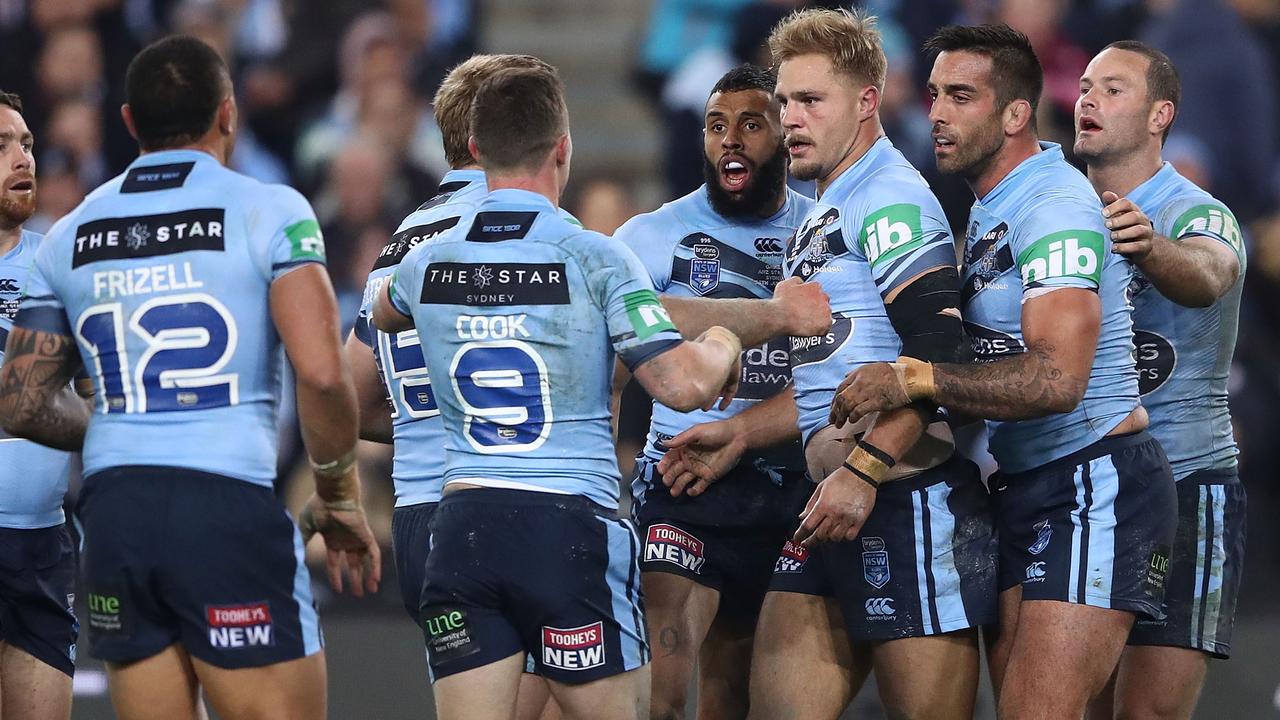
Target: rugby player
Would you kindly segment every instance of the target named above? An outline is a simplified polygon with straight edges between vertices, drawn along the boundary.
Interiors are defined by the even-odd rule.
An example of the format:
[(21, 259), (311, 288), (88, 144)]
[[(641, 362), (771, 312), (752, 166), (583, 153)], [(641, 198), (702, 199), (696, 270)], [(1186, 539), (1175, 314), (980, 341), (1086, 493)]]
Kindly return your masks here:
[[(330, 582), (340, 591), (344, 564), (355, 595), (377, 587), (379, 550), (364, 518), (353, 457), (357, 435), (355, 394), (341, 351), (336, 302), (324, 268), (324, 247), (313, 212), (302, 196), (289, 188), (258, 183), (224, 167), (235, 141), (237, 113), (228, 70), (212, 47), (190, 37), (172, 35), (140, 51), (127, 70), (124, 122), (139, 144), (142, 156), (53, 227), (38, 248), (24, 298), (10, 334), (0, 384), (0, 410), (6, 430), (67, 451), (83, 448), (85, 482), (78, 510), (84, 529), (84, 574), (92, 655), (106, 661), (115, 714), (127, 720), (201, 717), (200, 687), (221, 717), (323, 718), (326, 712), (324, 655), (300, 534), (272, 491), (276, 465), (276, 413), (281, 342), (294, 363), (301, 425), (318, 486), (302, 522), (325, 537)], [(67, 385), (84, 357), (98, 397), (94, 415)]]
[(832, 299), (833, 327), (824, 336), (792, 338), (791, 360), (796, 399), (774, 398), (727, 420), (696, 427), (669, 443), (676, 447), (661, 467), (682, 484), (708, 466), (714, 473), (745, 449), (803, 435), (810, 476), (820, 482), (792, 541), (783, 546), (760, 617), (750, 683), (751, 717), (838, 718), (872, 669), (884, 703), (893, 717), (967, 718), (972, 715), (978, 679), (978, 625), (995, 620), (995, 546), (986, 493), (974, 465), (954, 455), (951, 433), (929, 405), (896, 410), (857, 426), (834, 427), (828, 422), (834, 390), (850, 366), (896, 358), (901, 351), (953, 362), (964, 354), (953, 243), (943, 211), (921, 177), (885, 136), (877, 112), (887, 64), (874, 18), (843, 11), (813, 10), (790, 16), (774, 30), (769, 43), (779, 74), (777, 90), (793, 176), (816, 180), (820, 197), (789, 242), (783, 264), (787, 274), (823, 286)]
[(1090, 718), (1133, 717), (1191, 718), (1212, 657), (1227, 658), (1243, 564), (1246, 498), (1237, 474), (1237, 452), (1227, 400), (1227, 380), (1235, 344), (1246, 255), (1240, 229), (1229, 209), (1161, 160), (1161, 147), (1174, 121), (1181, 93), (1177, 72), (1166, 55), (1140, 42), (1121, 41), (1108, 46), (1092, 60), (1082, 77), (1075, 115), (1075, 154), (1088, 164), (1088, 178), (1103, 200), (1114, 252), (1130, 259), (1137, 268), (1130, 286), (1140, 395), (1150, 417), (1150, 430), (1167, 452), (1177, 485), (1178, 529), (1169, 562), (1163, 620), (1137, 620), (1115, 676), (1114, 698), (1107, 692), (1091, 707)]
[(735, 334), (713, 326), (696, 342), (683, 342), (654, 293), (643, 266), (623, 244), (560, 219), (556, 207), (569, 173), (572, 149), (562, 85), (553, 70), (530, 68), (501, 70), (482, 83), (472, 107), (470, 150), (485, 171), (489, 193), (476, 208), (475, 219), (411, 250), (379, 294), (373, 316), (377, 329), (390, 333), (413, 328), (433, 341), (422, 347), (430, 376), (450, 389), (436, 397), (447, 434), (445, 489), (434, 519), (422, 601), (424, 626), (438, 712), (442, 718), (509, 718), (514, 711), (519, 677), (528, 652), (568, 717), (645, 718), (649, 711), (649, 655), (639, 584), (637, 540), (630, 526), (617, 518), (618, 476), (609, 420), (610, 380), (616, 351), (654, 398), (679, 410), (728, 403), (738, 382), (741, 346)]
[[(449, 228), (471, 222), (475, 206), (487, 191), (484, 174), (468, 150), (471, 105), (480, 83), (499, 70), (516, 67), (550, 68), (539, 59), (525, 55), (475, 55), (449, 71), (433, 100), (433, 108), (451, 170), (442, 178), (437, 194), (404, 219), (381, 252), (369, 276), (359, 314), (344, 349), (353, 374), (359, 402), (362, 439), (394, 444), (392, 479), (397, 499), (392, 521), (395, 560), (403, 605), (416, 624), (421, 620), (419, 603), (430, 542), (430, 521), (442, 493), (445, 436), (435, 395), (422, 355), (417, 331), (410, 329), (391, 335), (371, 327), (372, 306), (380, 289), (409, 250)], [(519, 718), (537, 718), (548, 700), (547, 686), (531, 674), (522, 678)]]
[[(73, 611), (75, 559), (62, 508), (72, 455), (0, 433), (0, 565), (7, 569), (0, 576), (0, 717), (18, 720), (64, 720), (70, 716), (74, 667), (79, 626)], [(22, 229), (36, 207), (34, 139), (22, 116), (23, 106), (17, 94), (0, 93), (0, 348), (9, 334), (41, 235)]]
[[(755, 623), (779, 548), (792, 530), (808, 489), (797, 446), (741, 459), (726, 479), (699, 496), (672, 496), (655, 468), (666, 450), (665, 441), (694, 424), (729, 417), (789, 387), (788, 336), (746, 348), (738, 394), (727, 410), (681, 413), (655, 402), (651, 429), (632, 482), (633, 509), (642, 537), (642, 580), (654, 657), (651, 719), (684, 718), (691, 677), (698, 666), (698, 718), (745, 717), (751, 645)], [(768, 298), (780, 278), (784, 242), (813, 204), (811, 200), (787, 188), (787, 160), (774, 90), (776, 76), (769, 70), (745, 64), (729, 71), (715, 85), (706, 104), (702, 162), (706, 184), (692, 193), (627, 222), (613, 235), (636, 252), (665, 303), (673, 298)], [(830, 319), (825, 303), (810, 303), (791, 317), (795, 322), (817, 312), (817, 323)], [(627, 377), (625, 366), (616, 371), (615, 385)], [(689, 320), (677, 309), (677, 325)]]
[(1113, 252), (1097, 195), (1084, 176), (1067, 164), (1058, 145), (1037, 141), (1035, 114), (1043, 83), (1041, 67), (1025, 35), (1001, 25), (942, 28), (925, 45), (938, 54), (929, 79), (935, 155), (940, 172), (962, 175), (976, 195), (968, 226), (962, 273), (965, 325), (981, 364), (929, 363), (906, 352), (898, 362), (859, 367), (843, 383), (831, 414), (837, 423), (925, 399), (960, 413), (988, 420), (991, 451), (1001, 468), (993, 482), (1000, 544), (1000, 625), (988, 656), (1001, 717), (1079, 718), (1110, 676), (1137, 614), (1159, 618), (1176, 519), (1176, 496), (1170, 468), (1160, 444), (1146, 432), (1147, 414), (1138, 401), (1138, 378), (1131, 351), (1132, 328), (1125, 293), (1131, 277), (1130, 265)]

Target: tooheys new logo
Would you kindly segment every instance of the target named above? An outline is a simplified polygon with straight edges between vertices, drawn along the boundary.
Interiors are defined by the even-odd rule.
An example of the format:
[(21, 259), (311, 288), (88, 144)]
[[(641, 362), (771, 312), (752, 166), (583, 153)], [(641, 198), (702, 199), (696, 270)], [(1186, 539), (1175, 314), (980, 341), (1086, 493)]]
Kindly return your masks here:
[(1047, 280), (1059, 278), (1076, 278), (1089, 281), (1095, 288), (1100, 284), (1102, 269), (1102, 259), (1105, 246), (1104, 238), (1100, 233), (1086, 230), (1065, 230), (1045, 236), (1019, 254), (1018, 261), (1024, 287), (1031, 288), (1040, 286)]
[(913, 249), (912, 241), (921, 238), (921, 215), (919, 206), (912, 204), (894, 204), (886, 207), (865, 217), (857, 242), (873, 266), (890, 261)]

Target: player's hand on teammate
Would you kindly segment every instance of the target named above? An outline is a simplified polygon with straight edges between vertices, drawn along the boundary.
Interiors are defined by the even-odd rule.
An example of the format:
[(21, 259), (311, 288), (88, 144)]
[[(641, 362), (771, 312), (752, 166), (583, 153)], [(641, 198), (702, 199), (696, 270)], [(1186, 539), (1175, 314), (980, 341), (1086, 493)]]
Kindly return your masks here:
[(800, 516), (802, 523), (793, 536), (794, 542), (810, 547), (822, 542), (837, 542), (854, 540), (874, 507), (877, 489), (843, 466), (838, 468), (820, 482)]
[(705, 412), (715, 406), (720, 410), (726, 410), (738, 392), (742, 371), (741, 354), (735, 360), (718, 395), (719, 401), (713, 398), (702, 408)]
[(778, 308), (790, 335), (795, 336), (813, 336), (825, 334), (832, 325), (831, 311), (829, 298), (817, 282), (803, 282), (798, 278), (789, 278), (778, 283), (774, 289), (774, 295), (770, 301)]
[(866, 415), (905, 406), (911, 401), (892, 364), (881, 362), (864, 365), (849, 373), (837, 389), (829, 415), (829, 422), (839, 428), (847, 422), (856, 422)]
[(668, 450), (657, 467), (664, 484), (669, 487), (672, 496), (686, 495), (698, 496), (737, 465), (745, 450), (745, 446), (732, 418), (728, 420), (699, 424), (685, 430), (666, 442)]
[(1110, 230), (1113, 251), (1135, 262), (1140, 262), (1151, 253), (1155, 235), (1151, 220), (1133, 202), (1110, 191), (1106, 191), (1101, 195), (1105, 205), (1102, 211), (1106, 225)]
[(336, 592), (343, 592), (343, 566), (347, 569), (352, 594), (361, 598), (365, 591), (377, 592), (381, 577), (381, 565), (380, 548), (369, 526), (362, 507), (352, 501), (349, 507), (338, 503), (328, 503), (313, 494), (300, 513), (298, 525), (305, 543), (318, 532), (322, 536), (326, 547), (326, 567), (330, 584)]

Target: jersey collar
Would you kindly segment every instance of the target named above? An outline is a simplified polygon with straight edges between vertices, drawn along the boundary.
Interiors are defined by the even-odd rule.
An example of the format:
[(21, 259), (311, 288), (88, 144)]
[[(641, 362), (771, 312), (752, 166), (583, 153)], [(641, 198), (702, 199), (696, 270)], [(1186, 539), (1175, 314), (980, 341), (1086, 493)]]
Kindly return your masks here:
[(986, 205), (999, 200), (1001, 196), (1020, 185), (1024, 177), (1050, 165), (1065, 161), (1060, 144), (1040, 140), (1039, 144), (1041, 151), (1024, 160), (1011, 171), (985, 196), (978, 200), (979, 204)]
[(1169, 162), (1164, 162), (1159, 170), (1151, 177), (1132, 190), (1127, 196), (1132, 202), (1140, 207), (1146, 206), (1162, 188), (1166, 186), (1177, 174), (1175, 169)]
[(504, 188), (490, 191), (484, 200), (485, 205), (500, 205), (529, 207), (557, 214), (557, 208), (544, 196), (534, 192), (520, 189)]
[(441, 192), (445, 192), (445, 186), (455, 183), (467, 183), (468, 185), (478, 183), (483, 184), (487, 181), (482, 170), (474, 169), (453, 169), (446, 172), (440, 181), (439, 188)]
[(150, 166), (183, 162), (208, 163), (218, 163), (217, 159), (212, 155), (204, 151), (188, 149), (174, 149), (149, 152), (140, 156), (130, 163), (129, 168)]
[[(878, 164), (879, 156), (894, 146), (887, 136), (880, 136), (862, 157), (838, 176), (827, 188), (822, 196), (826, 196), (840, 191), (846, 187), (853, 187), (862, 181)], [(818, 202), (823, 202), (821, 197)]]

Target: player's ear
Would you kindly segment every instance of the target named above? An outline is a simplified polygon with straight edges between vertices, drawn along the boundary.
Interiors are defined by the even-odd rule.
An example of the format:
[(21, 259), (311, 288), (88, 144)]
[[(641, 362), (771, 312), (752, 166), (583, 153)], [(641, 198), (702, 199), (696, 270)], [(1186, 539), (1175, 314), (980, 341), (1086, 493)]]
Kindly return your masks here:
[(1002, 118), (1005, 135), (1016, 135), (1030, 125), (1033, 113), (1030, 103), (1022, 98), (1011, 102), (1005, 107)]
[(555, 159), (557, 165), (562, 166), (567, 164), (572, 151), (572, 146), (570, 137), (567, 133), (558, 139), (555, 148)]
[(127, 103), (122, 105), (120, 110), (122, 119), (127, 130), (131, 136), (136, 140), (138, 140), (138, 135), (132, 116), (131, 109)]
[(1176, 108), (1172, 101), (1165, 100), (1154, 104), (1149, 117), (1149, 131), (1155, 135), (1161, 135), (1166, 132), (1173, 122), (1176, 115)]
[(858, 115), (860, 121), (865, 121), (875, 116), (879, 109), (880, 97), (880, 89), (873, 85), (868, 85), (862, 89), (861, 93), (858, 100)]
[(468, 150), (474, 161), (477, 163), (481, 162), (480, 152), (474, 136), (470, 136), (468, 139)]
[(237, 108), (233, 97), (229, 94), (219, 105), (216, 116), (216, 120), (219, 131), (224, 135), (230, 135), (234, 133), (237, 119)]

